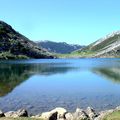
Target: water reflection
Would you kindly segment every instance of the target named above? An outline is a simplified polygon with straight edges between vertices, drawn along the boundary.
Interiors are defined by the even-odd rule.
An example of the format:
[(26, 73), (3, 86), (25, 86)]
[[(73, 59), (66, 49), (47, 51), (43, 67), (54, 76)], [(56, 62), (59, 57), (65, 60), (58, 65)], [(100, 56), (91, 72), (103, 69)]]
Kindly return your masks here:
[(46, 76), (59, 73), (60, 74), (66, 73), (68, 71), (74, 69), (73, 67), (69, 67), (61, 64), (60, 66), (57, 64), (46, 64), (48, 63), (44, 64), (9, 64), (3, 63), (1, 64), (0, 65), (0, 96), (3, 96), (7, 94), (12, 91), (15, 87), (19, 85), (33, 75), (37, 74), (41, 75), (45, 75)]
[(93, 71), (97, 74), (106, 78), (109, 80), (111, 80), (113, 82), (120, 84), (120, 67), (114, 67), (110, 68), (95, 68)]
[[(84, 107), (91, 106), (99, 110), (111, 109), (111, 108), (115, 107), (120, 104), (120, 92), (119, 94), (120, 88), (120, 63), (119, 59), (55, 59), (51, 60), (45, 59), (47, 60), (38, 60), (16, 61), (4, 61), (0, 63), (0, 108), (4, 111), (12, 110), (16, 110), (20, 108), (25, 108), (32, 113), (38, 113), (49, 110), (55, 107), (60, 106), (68, 109), (69, 110), (74, 111), (78, 107)], [(112, 80), (118, 84), (113, 84)]]

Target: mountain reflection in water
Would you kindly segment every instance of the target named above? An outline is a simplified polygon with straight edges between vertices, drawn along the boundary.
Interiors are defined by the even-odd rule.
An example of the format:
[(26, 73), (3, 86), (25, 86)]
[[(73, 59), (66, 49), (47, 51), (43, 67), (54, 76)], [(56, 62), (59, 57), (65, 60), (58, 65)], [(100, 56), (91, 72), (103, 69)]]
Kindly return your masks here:
[(25, 108), (31, 113), (35, 114), (46, 111), (50, 110), (58, 106), (66, 108), (72, 112), (78, 107), (83, 108), (90, 106), (94, 108), (99, 111), (113, 108), (120, 105), (120, 59), (53, 59), (51, 60), (47, 59), (29, 60), (5, 61), (0, 62), (0, 107), (3, 111), (16, 110), (21, 108)]
[(19, 85), (33, 75), (37, 74), (40, 75), (44, 75), (46, 76), (54, 74), (61, 73), (61, 74), (73, 69), (74, 69), (73, 67), (69, 67), (61, 65), (58, 66), (58, 64), (7, 64), (4, 63), (0, 64), (0, 96), (3, 96), (7, 94), (12, 91), (15, 87)]

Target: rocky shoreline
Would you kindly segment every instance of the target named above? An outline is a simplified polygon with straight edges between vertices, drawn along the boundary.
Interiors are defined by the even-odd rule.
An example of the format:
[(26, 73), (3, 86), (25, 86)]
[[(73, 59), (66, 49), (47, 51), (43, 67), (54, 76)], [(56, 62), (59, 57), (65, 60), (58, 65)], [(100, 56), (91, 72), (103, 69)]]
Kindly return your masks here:
[(120, 110), (120, 106), (116, 107), (115, 109), (105, 110), (107, 111), (102, 111), (98, 113), (92, 108), (91, 107), (87, 107), (87, 109), (85, 110), (78, 108), (77, 108), (75, 112), (71, 113), (69, 112), (65, 109), (61, 107), (58, 107), (50, 111), (39, 114), (34, 116), (30, 116), (28, 113), (28, 111), (24, 109), (20, 109), (16, 111), (10, 111), (5, 113), (0, 110), (0, 117), (12, 118), (23, 117), (27, 117), (40, 119), (45, 120), (102, 120), (105, 116), (110, 114), (116, 111), (119, 111)]

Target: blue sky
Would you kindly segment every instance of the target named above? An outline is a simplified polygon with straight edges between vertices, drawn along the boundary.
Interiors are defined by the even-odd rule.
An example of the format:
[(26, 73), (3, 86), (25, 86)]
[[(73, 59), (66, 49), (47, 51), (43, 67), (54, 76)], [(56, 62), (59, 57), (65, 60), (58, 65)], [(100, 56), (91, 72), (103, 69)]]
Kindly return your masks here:
[(27, 37), (32, 40), (51, 40), (60, 42), (66, 42), (74, 44), (79, 44), (86, 45), (91, 43), (102, 37), (106, 36), (105, 35), (114, 31), (120, 30), (120, 0), (0, 0), (0, 19), (6, 22), (11, 25), (18, 31), (23, 34)]

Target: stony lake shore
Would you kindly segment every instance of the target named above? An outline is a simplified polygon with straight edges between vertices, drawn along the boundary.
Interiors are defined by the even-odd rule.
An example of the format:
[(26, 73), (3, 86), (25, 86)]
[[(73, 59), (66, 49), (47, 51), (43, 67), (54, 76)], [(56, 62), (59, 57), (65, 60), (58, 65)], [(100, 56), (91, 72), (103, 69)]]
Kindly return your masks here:
[(7, 118), (23, 118), (21, 117), (31, 118), (43, 120), (103, 120), (104, 117), (114, 112), (119, 111), (120, 111), (120, 106), (116, 107), (115, 109), (105, 110), (107, 111), (96, 112), (93, 108), (89, 107), (88, 106), (86, 110), (85, 110), (78, 108), (77, 108), (75, 112), (71, 113), (66, 110), (65, 108), (59, 107), (56, 108), (50, 111), (46, 112), (36, 115), (32, 116), (28, 114), (28, 111), (24, 109), (20, 109), (16, 111), (9, 111), (5, 113), (0, 110), (0, 119), (2, 118), (6, 119)]

